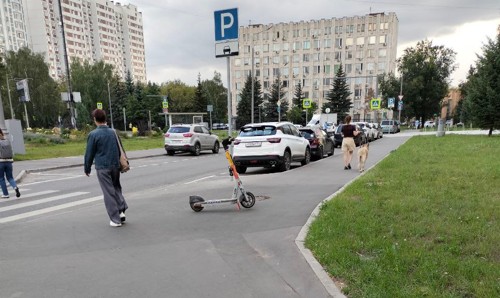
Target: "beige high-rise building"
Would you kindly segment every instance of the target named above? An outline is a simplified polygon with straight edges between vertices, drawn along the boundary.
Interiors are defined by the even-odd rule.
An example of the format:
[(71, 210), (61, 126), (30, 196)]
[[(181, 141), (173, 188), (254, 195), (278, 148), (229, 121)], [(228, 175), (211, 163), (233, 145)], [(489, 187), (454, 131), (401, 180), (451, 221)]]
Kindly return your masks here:
[[(87, 61), (92, 64), (98, 60), (113, 65), (118, 75), (124, 78), (129, 70), (134, 81), (146, 82), (146, 70), (142, 15), (133, 4), (123, 5), (118, 2), (102, 0), (60, 0), (62, 10), (68, 60), (78, 59), (82, 61)], [(44, 53), (46, 61), (49, 65), (51, 76), (56, 79), (64, 78), (66, 74), (62, 33), (60, 23), (59, 0), (30, 0), (25, 3), (27, 15), (29, 38), (29, 43), (33, 51), (39, 53)]]
[[(270, 93), (271, 86), (279, 74), (285, 93), (284, 99), (291, 103), (294, 96), (295, 86), (302, 84), (305, 97), (313, 100), (321, 108), (327, 97), (338, 69), (342, 63), (350, 89), (353, 106), (350, 113), (355, 121), (360, 120), (372, 121), (377, 117), (376, 112), (370, 111), (368, 98), (378, 95), (377, 75), (385, 73), (395, 72), (396, 63), (398, 28), (398, 20), (395, 13), (370, 13), (369, 15), (263, 25), (251, 25), (239, 28), (239, 56), (231, 57), (231, 81), (233, 116), (236, 112), (236, 107), (246, 79), (252, 73), (252, 59), (254, 66), (254, 75), (260, 82), (264, 93)], [(252, 56), (252, 46), (254, 51)]]
[(27, 35), (25, 21), (24, 9), (22, 0), (6, 0), (0, 2), (0, 54), (3, 54), (10, 50), (15, 51), (27, 45)]

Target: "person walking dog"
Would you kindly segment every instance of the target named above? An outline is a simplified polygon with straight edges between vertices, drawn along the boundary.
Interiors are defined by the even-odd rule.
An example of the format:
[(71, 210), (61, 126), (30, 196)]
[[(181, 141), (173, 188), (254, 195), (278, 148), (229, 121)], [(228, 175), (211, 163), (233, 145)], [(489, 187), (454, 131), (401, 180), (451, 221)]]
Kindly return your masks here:
[(4, 133), (0, 128), (0, 186), (2, 190), (2, 198), (9, 198), (9, 195), (6, 183), (6, 178), (9, 183), (16, 193), (16, 197), (20, 197), (21, 195), (14, 178), (13, 177), (13, 152), (11, 143), (7, 138), (6, 140)]
[(115, 131), (107, 126), (105, 110), (95, 109), (92, 114), (95, 123), (97, 127), (88, 134), (87, 145), (84, 160), (84, 172), (88, 177), (91, 172), (91, 167), (94, 161), (98, 180), (103, 193), (104, 202), (110, 221), (110, 226), (115, 227), (120, 227), (125, 221), (125, 211), (129, 208), (122, 194), (122, 188), (120, 182), (120, 147), (121, 143)]
[(360, 133), (356, 129), (355, 125), (350, 124), (351, 120), (351, 116), (347, 115), (345, 118), (345, 124), (343, 125), (341, 130), (343, 135), (342, 147), (344, 162), (344, 170), (352, 169), (350, 163), (352, 159), (354, 149), (356, 148), (354, 140), (354, 137)]

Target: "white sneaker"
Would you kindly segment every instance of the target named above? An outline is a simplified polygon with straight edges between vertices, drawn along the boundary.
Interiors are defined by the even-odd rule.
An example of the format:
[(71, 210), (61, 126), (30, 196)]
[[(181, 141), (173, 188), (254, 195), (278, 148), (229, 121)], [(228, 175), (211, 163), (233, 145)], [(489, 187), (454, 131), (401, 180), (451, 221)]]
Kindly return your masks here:
[(115, 227), (119, 227), (123, 225), (120, 223), (116, 223), (112, 221), (110, 221), (110, 226)]
[(125, 213), (123, 212), (120, 213), (120, 218), (122, 223), (125, 222), (126, 218)]
[(9, 198), (9, 195), (2, 195), (1, 198)]

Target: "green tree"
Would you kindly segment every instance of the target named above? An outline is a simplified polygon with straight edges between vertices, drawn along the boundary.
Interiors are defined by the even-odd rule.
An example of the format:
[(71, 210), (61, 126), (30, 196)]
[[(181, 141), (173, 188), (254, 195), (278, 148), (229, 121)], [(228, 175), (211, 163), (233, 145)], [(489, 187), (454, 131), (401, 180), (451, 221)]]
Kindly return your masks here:
[(500, 37), (498, 33), (496, 40), (488, 39), (488, 43), (483, 46), (483, 54), (478, 56), (478, 60), (475, 68), (471, 74), (469, 74), (466, 84), (466, 108), (472, 117), (473, 123), (483, 129), (489, 129), (489, 136), (491, 136), (494, 129), (500, 128)]
[(193, 101), (193, 112), (206, 112), (207, 110), (207, 105), (208, 101), (202, 85), (201, 78), (200, 74), (198, 74), (198, 79)]
[[(175, 80), (160, 84), (160, 88), (162, 92), (160, 93), (168, 96), (169, 108), (169, 112), (192, 112), (193, 100), (196, 89), (194, 86), (190, 86), (179, 80)], [(173, 116), (172, 119), (173, 123), (189, 123), (192, 121), (192, 117), (182, 116)]]
[(209, 104), (213, 105), (213, 111), (212, 115), (213, 123), (228, 123), (227, 112), (227, 89), (223, 86), (220, 73), (214, 71), (214, 77), (210, 80), (206, 80), (202, 81), (203, 90), (207, 99)]
[(432, 114), (440, 114), (442, 101), (448, 93), (448, 79), (456, 67), (454, 63), (456, 52), (443, 46), (434, 46), (431, 41), (425, 40), (417, 43), (416, 47), (409, 48), (405, 49), (402, 57), (398, 59), (398, 71), (403, 74), (403, 90), (406, 115), (414, 115), (417, 119), (422, 118), (424, 121), (431, 118)]
[(237, 105), (236, 114), (237, 112), (236, 125), (236, 129), (246, 124), (251, 122), (251, 94), (252, 78), (251, 76), (247, 76), (244, 87), (240, 93), (240, 99)]
[(337, 113), (337, 119), (342, 120), (349, 112), (352, 107), (352, 103), (350, 97), (351, 93), (347, 84), (344, 69), (341, 63), (337, 72), (331, 88), (327, 95), (326, 102), (322, 108), (322, 112), (325, 112), (326, 108), (330, 108), (330, 113)]
[(289, 121), (297, 124), (306, 125), (308, 120), (309, 120), (317, 109), (317, 103), (312, 100), (311, 108), (307, 109), (307, 113), (303, 107), (303, 100), (305, 97), (303, 92), (301, 83), (299, 81), (299, 84), (295, 86), (294, 97), (292, 101), (292, 105), (287, 115)]
[[(388, 98), (395, 98), (394, 107), (392, 110), (397, 110), (399, 100), (398, 96), (400, 92), (401, 86), (401, 78), (397, 78), (393, 73), (378, 75), (379, 92), (382, 96), (381, 97), (382, 101), (381, 102), (381, 108), (388, 108)], [(406, 109), (402, 110), (402, 115), (406, 115), (405, 114)]]
[[(58, 85), (49, 75), (49, 69), (42, 54), (35, 54), (29, 48), (23, 47), (16, 52), (12, 51), (7, 52), (5, 58), (5, 65), (2, 61), (0, 69), (1, 82), (8, 82), (11, 93), (10, 96), (14, 113), (17, 119), (21, 119), (25, 123), (24, 103), (19, 101), (15, 82), (21, 79), (27, 78), (28, 82), (30, 101), (25, 103), (27, 111), (30, 127), (52, 127), (58, 124), (58, 116), (64, 115), (66, 111), (59, 92)], [(10, 112), (10, 106), (7, 105), (9, 96), (6, 91), (2, 95), (4, 106), (4, 112), (7, 118), (13, 118)]]
[(113, 75), (114, 70), (112, 65), (99, 61), (93, 64), (91, 64), (87, 61), (82, 62), (76, 59), (71, 62), (71, 72), (72, 92), (80, 92), (81, 98), (81, 103), (76, 103), (77, 115), (77, 127), (82, 127), (88, 124), (92, 125), (93, 121), (91, 115), (92, 111), (97, 108), (97, 102), (101, 102), (104, 110), (109, 114), (109, 101), (110, 91), (108, 94), (108, 83), (112, 83), (117, 79)]
[[(264, 103), (264, 113), (266, 121), (279, 121), (279, 117), (281, 121), (287, 121), (288, 103), (288, 99), (284, 98), (285, 92), (283, 91), (284, 87), (283, 88), (283, 83), (279, 75), (275, 80), (271, 87), (271, 93), (267, 97), (267, 102)], [(278, 112), (278, 100), (280, 103), (280, 112)]]

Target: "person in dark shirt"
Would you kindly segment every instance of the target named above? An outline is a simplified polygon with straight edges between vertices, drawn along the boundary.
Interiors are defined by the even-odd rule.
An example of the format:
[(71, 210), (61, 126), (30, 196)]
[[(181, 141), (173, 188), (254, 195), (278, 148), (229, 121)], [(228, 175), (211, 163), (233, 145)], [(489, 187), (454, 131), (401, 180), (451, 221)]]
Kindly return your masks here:
[(355, 125), (350, 124), (351, 120), (351, 116), (347, 115), (345, 118), (345, 123), (342, 127), (342, 136), (343, 134), (342, 148), (344, 160), (344, 170), (348, 170), (351, 169), (351, 165), (350, 165), (355, 147), (354, 137), (360, 133), (356, 129)]

